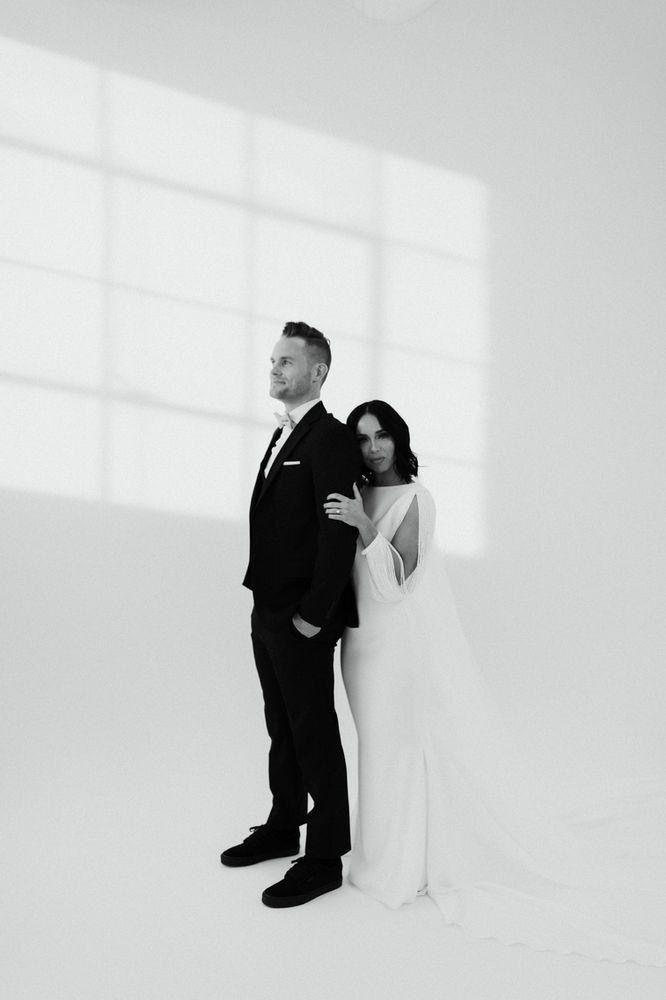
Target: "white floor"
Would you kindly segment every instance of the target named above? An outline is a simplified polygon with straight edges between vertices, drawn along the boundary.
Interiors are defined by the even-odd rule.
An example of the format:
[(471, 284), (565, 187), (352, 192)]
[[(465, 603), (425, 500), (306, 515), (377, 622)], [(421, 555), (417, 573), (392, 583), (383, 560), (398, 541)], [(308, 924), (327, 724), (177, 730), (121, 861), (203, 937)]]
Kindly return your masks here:
[(534, 953), (522, 948), (468, 940), (460, 931), (446, 928), (427, 897), (395, 913), (366, 898), (348, 885), (306, 906), (284, 911), (267, 910), (260, 902), (261, 888), (280, 877), (285, 865), (277, 861), (246, 869), (226, 870), (217, 861), (219, 849), (235, 838), (234, 824), (220, 815), (213, 825), (209, 799), (194, 796), (183, 802), (164, 796), (164, 774), (144, 772), (134, 797), (122, 805), (100, 790), (52, 790), (53, 799), (61, 799), (55, 824), (45, 809), (39, 824), (25, 823), (21, 836), (2, 851), (11, 868), (12, 892), (4, 911), (13, 919), (4, 937), (4, 998), (56, 998), (216, 1000), (221, 997), (282, 1000), (451, 997), (460, 1000), (584, 1000), (663, 1000), (666, 981), (663, 971)]
[[(447, 997), (463, 1000), (663, 1000), (666, 990), (665, 971), (535, 953), (523, 948), (469, 940), (462, 932), (446, 927), (428, 898), (393, 913), (348, 885), (301, 908), (273, 911), (260, 904), (261, 889), (279, 878), (288, 864), (276, 861), (245, 869), (222, 868), (219, 851), (247, 834), (246, 827), (263, 819), (258, 803), (266, 802), (259, 695), (252, 685), (227, 701), (220, 686), (217, 700), (192, 676), (184, 691), (160, 690), (162, 699), (148, 724), (146, 693), (127, 685), (121, 740), (111, 743), (108, 723), (100, 733), (88, 706), (86, 744), (63, 733), (48, 746), (26, 739), (7, 788), (11, 820), (2, 853), (8, 893), (3, 909), (8, 922), (3, 934), (3, 998), (10, 1000), (177, 1000), (301, 1000)], [(218, 743), (209, 744), (215, 715), (219, 716)], [(109, 702), (107, 718), (113, 718), (119, 707)]]
[[(427, 897), (395, 913), (347, 886), (303, 907), (275, 912), (260, 904), (261, 889), (279, 878), (287, 865), (278, 861), (238, 871), (220, 866), (219, 851), (242, 838), (267, 813), (266, 742), (259, 689), (251, 659), (247, 629), (248, 599), (237, 583), (244, 534), (208, 524), (42, 501), (7, 498), (2, 515), (16, 543), (13, 601), (3, 634), (10, 655), (3, 655), (2, 727), (2, 931), (0, 935), (0, 997), (4, 1000), (371, 1000), (442, 998), (449, 1000), (664, 1000), (666, 971), (556, 956), (467, 939), (462, 932), (446, 927)], [(340, 696), (340, 715), (353, 792), (354, 740), (350, 717)], [(34, 544), (34, 565), (25, 556), (24, 538)]]

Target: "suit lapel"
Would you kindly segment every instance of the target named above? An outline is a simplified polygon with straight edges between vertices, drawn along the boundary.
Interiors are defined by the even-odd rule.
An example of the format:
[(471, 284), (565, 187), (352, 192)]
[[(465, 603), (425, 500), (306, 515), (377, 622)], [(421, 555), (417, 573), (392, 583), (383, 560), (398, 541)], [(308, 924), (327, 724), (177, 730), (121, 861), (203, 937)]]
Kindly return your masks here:
[(254, 510), (263, 489), (265, 479), (264, 474), (264, 469), (269, 459), (273, 446), (280, 436), (281, 428), (277, 427), (274, 431), (268, 446), (261, 461), (252, 494), (250, 504), (250, 511)]
[(261, 461), (259, 469), (263, 476), (264, 470), (269, 458), (274, 445), (280, 436), (282, 428), (277, 427), (272, 436), (266, 451)]
[(284, 460), (288, 457), (307, 434), (313, 423), (327, 412), (322, 402), (320, 402), (315, 406), (311, 408), (296, 425), (276, 457), (265, 479), (263, 475), (263, 470), (267, 457), (262, 465), (260, 475), (264, 481), (257, 498), (257, 502), (263, 497), (276, 477)]

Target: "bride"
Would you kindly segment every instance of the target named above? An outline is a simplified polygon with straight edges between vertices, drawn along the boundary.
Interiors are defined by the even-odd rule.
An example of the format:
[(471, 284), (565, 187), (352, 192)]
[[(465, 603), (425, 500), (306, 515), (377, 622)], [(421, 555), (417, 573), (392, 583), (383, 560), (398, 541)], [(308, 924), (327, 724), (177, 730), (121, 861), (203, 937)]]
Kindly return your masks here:
[(342, 641), (342, 674), (358, 736), (358, 806), (348, 879), (364, 892), (394, 909), (427, 892), (439, 907), (446, 922), (460, 926), (474, 936), (527, 945), (540, 950), (582, 954), (594, 958), (666, 966), (666, 876), (662, 858), (599, 856), (548, 813), (498, 719), (463, 633), (448, 580), (434, 549), (435, 504), (429, 491), (417, 481), (418, 467), (406, 422), (388, 403), (376, 399), (355, 407), (346, 421), (357, 437), (365, 469), (361, 491), (354, 485), (352, 498), (336, 492), (326, 499), (325, 514), (359, 529), (353, 574), (361, 626), (345, 631)]

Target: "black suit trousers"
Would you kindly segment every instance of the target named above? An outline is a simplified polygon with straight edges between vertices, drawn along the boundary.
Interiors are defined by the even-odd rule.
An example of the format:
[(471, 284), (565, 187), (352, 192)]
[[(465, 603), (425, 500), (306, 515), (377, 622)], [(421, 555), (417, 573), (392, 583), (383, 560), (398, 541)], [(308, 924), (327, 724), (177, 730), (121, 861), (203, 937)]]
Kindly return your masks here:
[[(255, 661), (263, 693), (266, 725), (270, 739), (269, 762), (269, 781), (273, 802), (266, 825), (282, 830), (293, 830), (307, 821), (306, 855), (316, 857), (338, 857), (350, 850), (349, 813), (346, 767), (334, 702), (333, 655), (341, 628), (329, 624), (310, 640), (300, 635), (289, 618), (280, 628), (268, 628), (254, 609), (252, 616), (252, 639)], [(307, 815), (307, 793), (313, 799), (313, 807)]]

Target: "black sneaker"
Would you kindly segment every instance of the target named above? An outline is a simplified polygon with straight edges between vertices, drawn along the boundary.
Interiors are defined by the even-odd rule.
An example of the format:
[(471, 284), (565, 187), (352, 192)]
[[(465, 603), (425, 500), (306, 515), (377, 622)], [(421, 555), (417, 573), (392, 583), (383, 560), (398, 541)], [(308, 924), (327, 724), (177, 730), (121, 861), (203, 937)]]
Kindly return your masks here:
[(223, 865), (234, 867), (252, 865), (266, 860), (293, 856), (299, 852), (299, 831), (283, 831), (272, 829), (264, 824), (250, 828), (252, 832), (241, 844), (230, 847), (221, 854), (220, 859)]
[(262, 902), (267, 906), (274, 908), (290, 907), (303, 904), (323, 894), (338, 888), (342, 885), (342, 865), (340, 861), (336, 863), (325, 862), (305, 856), (294, 861), (282, 880), (267, 888), (262, 895)]

